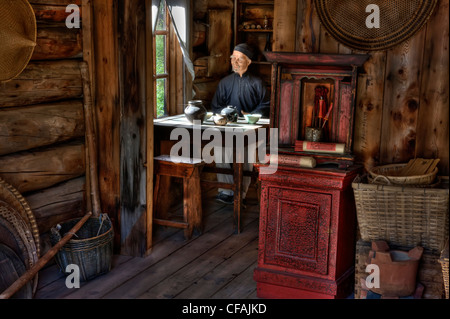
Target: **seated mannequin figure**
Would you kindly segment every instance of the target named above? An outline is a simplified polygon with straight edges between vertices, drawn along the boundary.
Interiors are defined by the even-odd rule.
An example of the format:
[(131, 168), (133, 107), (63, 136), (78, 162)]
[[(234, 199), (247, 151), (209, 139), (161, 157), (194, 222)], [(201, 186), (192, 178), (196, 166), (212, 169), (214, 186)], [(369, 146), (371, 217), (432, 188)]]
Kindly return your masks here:
[[(248, 44), (243, 43), (236, 46), (231, 57), (232, 73), (221, 80), (216, 91), (211, 104), (213, 113), (220, 113), (222, 109), (230, 105), (236, 107), (240, 117), (246, 114), (260, 114), (264, 117), (269, 117), (270, 102), (264, 82), (261, 78), (251, 73), (248, 69), (254, 56), (254, 51)], [(223, 159), (216, 158), (216, 167), (223, 168), (230, 168), (230, 163), (232, 163), (233, 149), (225, 147), (222, 153)], [(234, 194), (232, 190), (226, 189), (220, 189), (216, 199), (221, 202), (228, 204), (233, 204), (234, 198)], [(228, 183), (233, 183), (233, 175), (217, 174), (217, 178), (219, 182)], [(250, 177), (245, 176), (243, 180), (243, 190), (242, 197), (244, 200), (251, 181)], [(244, 171), (252, 171), (254, 167), (252, 163), (244, 162)]]

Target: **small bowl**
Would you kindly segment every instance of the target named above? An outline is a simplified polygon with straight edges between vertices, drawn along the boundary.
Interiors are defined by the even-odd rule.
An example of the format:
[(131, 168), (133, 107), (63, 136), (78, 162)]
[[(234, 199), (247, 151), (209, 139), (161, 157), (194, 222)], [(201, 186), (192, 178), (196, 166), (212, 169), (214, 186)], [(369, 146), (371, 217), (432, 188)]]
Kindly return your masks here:
[(208, 120), (212, 117), (214, 113), (212, 112), (207, 112), (206, 116), (206, 120)]
[(262, 116), (261, 114), (245, 114), (244, 116), (247, 121), (249, 124), (253, 124), (257, 123)]

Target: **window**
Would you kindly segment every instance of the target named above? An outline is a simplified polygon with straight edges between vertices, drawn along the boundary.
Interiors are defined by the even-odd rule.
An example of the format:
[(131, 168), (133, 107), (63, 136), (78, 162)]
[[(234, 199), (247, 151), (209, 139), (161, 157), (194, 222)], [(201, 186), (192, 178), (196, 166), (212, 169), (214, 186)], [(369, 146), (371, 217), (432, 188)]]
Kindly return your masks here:
[(158, 11), (156, 6), (152, 7), (153, 18), (156, 16), (153, 35), (154, 85), (154, 113), (156, 117), (179, 114), (183, 113), (186, 100), (191, 99), (192, 93), (192, 76), (186, 76), (193, 73), (193, 65), (186, 66), (190, 61), (189, 57), (186, 59), (185, 55), (189, 55), (186, 42), (188, 31), (187, 19), (188, 13), (186, 9), (187, 0), (161, 0)]
[(157, 118), (168, 114), (169, 96), (169, 74), (168, 55), (170, 43), (169, 40), (170, 20), (167, 8), (164, 1), (162, 1), (159, 12), (157, 16), (156, 26), (153, 39), (154, 48), (154, 74), (155, 82), (154, 80), (155, 99), (154, 103), (155, 107), (154, 113)]

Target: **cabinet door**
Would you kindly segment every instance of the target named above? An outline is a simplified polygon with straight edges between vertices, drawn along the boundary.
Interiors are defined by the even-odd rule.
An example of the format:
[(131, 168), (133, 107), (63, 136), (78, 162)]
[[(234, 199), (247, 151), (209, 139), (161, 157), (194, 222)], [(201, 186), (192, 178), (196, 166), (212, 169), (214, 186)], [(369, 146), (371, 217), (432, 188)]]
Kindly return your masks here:
[(264, 263), (326, 275), (328, 266), (328, 254), (331, 206), (332, 194), (310, 192), (296, 189), (270, 187), (268, 191), (268, 200), (266, 225), (265, 252)]

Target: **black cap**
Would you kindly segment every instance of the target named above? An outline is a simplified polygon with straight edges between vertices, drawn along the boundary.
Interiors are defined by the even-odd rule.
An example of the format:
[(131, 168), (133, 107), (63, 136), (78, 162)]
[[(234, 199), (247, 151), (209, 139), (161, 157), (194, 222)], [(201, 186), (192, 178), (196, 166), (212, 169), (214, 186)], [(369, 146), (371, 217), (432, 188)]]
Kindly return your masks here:
[(243, 43), (236, 45), (237, 46), (233, 49), (236, 51), (238, 51), (244, 54), (250, 59), (252, 59), (254, 54), (253, 51), (252, 47), (245, 43)]

